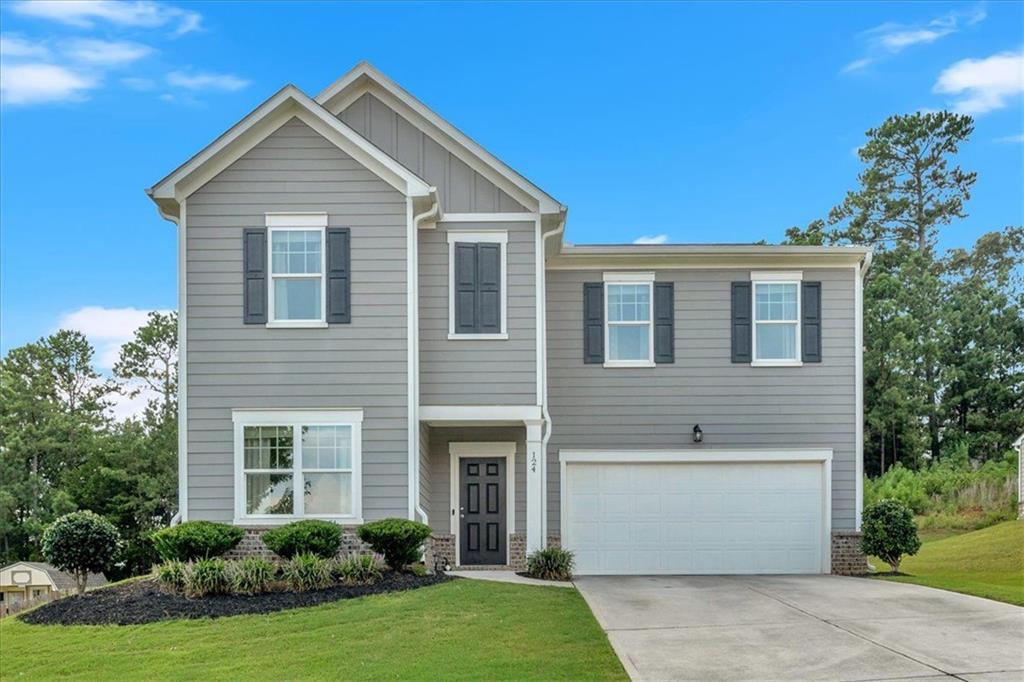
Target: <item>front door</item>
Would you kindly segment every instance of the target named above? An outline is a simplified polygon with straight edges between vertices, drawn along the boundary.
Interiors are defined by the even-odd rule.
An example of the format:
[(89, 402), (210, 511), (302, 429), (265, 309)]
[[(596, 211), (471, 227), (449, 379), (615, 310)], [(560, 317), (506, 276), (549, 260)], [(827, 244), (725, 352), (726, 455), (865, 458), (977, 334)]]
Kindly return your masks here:
[(502, 458), (460, 458), (460, 478), (459, 512), (460, 516), (460, 563), (464, 565), (503, 565), (507, 564), (506, 493), (506, 461)]

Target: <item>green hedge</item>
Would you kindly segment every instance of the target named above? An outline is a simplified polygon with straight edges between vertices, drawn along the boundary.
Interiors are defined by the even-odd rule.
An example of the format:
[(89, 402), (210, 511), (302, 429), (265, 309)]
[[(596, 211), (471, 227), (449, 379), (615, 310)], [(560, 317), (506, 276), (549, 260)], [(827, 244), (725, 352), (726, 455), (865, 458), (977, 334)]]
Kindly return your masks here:
[(357, 531), (359, 538), (368, 544), (376, 552), (382, 555), (389, 566), (395, 570), (400, 570), (419, 559), (421, 546), (431, 533), (430, 528), (424, 524), (406, 519), (396, 518), (390, 518), (361, 525)]
[(337, 553), (341, 543), (342, 535), (341, 527), (329, 521), (309, 519), (291, 523), (265, 532), (262, 537), (264, 544), (272, 551), (282, 557), (288, 559), (301, 554), (313, 554), (325, 559), (333, 558)]
[(244, 531), (240, 528), (226, 524), (203, 521), (191, 521), (157, 531), (151, 536), (157, 552), (163, 560), (193, 561), (220, 556), (237, 546), (244, 536)]

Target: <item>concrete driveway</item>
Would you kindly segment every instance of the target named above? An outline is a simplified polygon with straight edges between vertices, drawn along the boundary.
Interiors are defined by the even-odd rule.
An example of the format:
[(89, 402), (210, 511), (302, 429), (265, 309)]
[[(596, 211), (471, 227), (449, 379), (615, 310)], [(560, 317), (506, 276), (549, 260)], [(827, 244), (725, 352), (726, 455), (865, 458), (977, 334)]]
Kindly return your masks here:
[(911, 680), (918, 682), (956, 679), (991, 682), (1024, 681), (1024, 608), (925, 587), (867, 579), (832, 576), (754, 576), (732, 577), (693, 576), (689, 577), (582, 577), (575, 581), (633, 680)]

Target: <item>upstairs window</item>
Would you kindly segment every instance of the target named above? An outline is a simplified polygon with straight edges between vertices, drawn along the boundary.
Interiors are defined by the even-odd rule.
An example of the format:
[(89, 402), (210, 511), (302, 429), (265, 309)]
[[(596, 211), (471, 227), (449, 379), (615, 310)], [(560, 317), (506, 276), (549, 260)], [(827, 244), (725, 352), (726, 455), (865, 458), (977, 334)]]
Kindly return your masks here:
[(800, 282), (799, 273), (765, 273), (753, 281), (753, 336), (754, 362), (768, 364), (790, 364), (799, 362), (801, 356), (800, 341)]
[(605, 279), (605, 325), (607, 355), (604, 363), (609, 366), (646, 366), (654, 364), (653, 317), (653, 273), (607, 273)]
[(290, 228), (270, 228), (270, 270), (271, 278), (270, 312), (272, 322), (325, 322), (323, 301), (325, 297), (324, 270), (324, 229)]

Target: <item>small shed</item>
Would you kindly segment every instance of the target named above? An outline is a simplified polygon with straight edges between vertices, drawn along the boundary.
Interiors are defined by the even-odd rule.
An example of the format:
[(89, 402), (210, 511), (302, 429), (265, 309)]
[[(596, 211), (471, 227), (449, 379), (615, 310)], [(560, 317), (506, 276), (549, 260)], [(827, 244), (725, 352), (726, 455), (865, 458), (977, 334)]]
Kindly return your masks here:
[[(76, 583), (74, 576), (58, 569), (47, 563), (26, 561), (20, 561), (0, 568), (0, 605), (10, 606), (27, 599), (32, 599), (55, 592), (66, 594), (75, 593)], [(106, 584), (106, 580), (102, 574), (89, 574), (86, 587), (91, 588)]]

